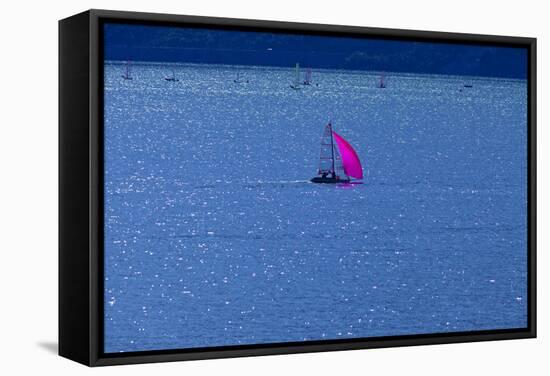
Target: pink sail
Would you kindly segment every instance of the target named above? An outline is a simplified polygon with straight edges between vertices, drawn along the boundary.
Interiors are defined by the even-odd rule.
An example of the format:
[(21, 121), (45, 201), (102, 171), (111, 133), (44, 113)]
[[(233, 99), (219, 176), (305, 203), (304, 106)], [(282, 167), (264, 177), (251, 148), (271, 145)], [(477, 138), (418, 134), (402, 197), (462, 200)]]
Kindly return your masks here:
[(344, 172), (349, 176), (358, 179), (363, 179), (363, 173), (361, 163), (358, 156), (356, 152), (350, 144), (343, 138), (335, 132), (333, 131), (333, 135), (336, 141), (342, 159), (342, 163), (344, 168)]

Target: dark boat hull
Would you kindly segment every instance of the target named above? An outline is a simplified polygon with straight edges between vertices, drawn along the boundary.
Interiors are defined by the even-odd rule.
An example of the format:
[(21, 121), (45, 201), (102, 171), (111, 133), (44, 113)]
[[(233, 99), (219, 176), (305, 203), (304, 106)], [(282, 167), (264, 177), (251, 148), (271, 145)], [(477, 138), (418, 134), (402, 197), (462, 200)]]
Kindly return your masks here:
[(317, 176), (319, 177), (315, 177), (310, 180), (313, 183), (336, 184), (337, 183), (348, 183), (351, 181), (348, 179), (344, 179), (328, 177), (321, 177)]

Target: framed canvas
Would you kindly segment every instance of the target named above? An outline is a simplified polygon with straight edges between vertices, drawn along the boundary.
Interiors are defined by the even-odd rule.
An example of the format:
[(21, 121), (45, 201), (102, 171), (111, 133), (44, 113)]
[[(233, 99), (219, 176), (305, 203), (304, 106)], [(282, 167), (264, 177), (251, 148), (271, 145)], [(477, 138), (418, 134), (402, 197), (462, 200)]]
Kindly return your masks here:
[(89, 366), (525, 338), (536, 336), (536, 216), (535, 212), (536, 40), (531, 38), (463, 34), (95, 10), (90, 10), (59, 22), (59, 216), (59, 354)]

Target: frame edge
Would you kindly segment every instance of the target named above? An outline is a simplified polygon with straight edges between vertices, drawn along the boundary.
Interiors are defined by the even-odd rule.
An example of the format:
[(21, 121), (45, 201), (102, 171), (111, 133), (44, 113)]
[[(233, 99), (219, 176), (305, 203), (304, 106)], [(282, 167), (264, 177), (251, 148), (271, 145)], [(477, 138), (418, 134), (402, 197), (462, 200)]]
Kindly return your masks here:
[(58, 327), (59, 355), (89, 366), (89, 312), (92, 303), (89, 299), (90, 276), (89, 269), (90, 258), (88, 240), (89, 209), (88, 198), (88, 176), (89, 156), (87, 152), (89, 139), (88, 131), (89, 101), (87, 89), (90, 79), (89, 70), (89, 12), (87, 11), (59, 21), (58, 26), (59, 50), (58, 63), (59, 75), (58, 88), (59, 120), (59, 237), (58, 260), (59, 269), (58, 290), (59, 297), (58, 306)]

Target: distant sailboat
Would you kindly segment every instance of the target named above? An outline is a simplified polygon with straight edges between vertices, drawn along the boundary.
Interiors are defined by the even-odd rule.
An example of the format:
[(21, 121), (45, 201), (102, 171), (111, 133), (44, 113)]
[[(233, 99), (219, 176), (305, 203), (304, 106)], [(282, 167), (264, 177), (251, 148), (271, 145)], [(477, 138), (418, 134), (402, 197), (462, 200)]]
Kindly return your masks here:
[(320, 159), (318, 171), (318, 175), (310, 180), (314, 183), (345, 183), (350, 182), (351, 178), (362, 179), (363, 175), (362, 165), (356, 152), (349, 143), (332, 129), (332, 124), (329, 122), (325, 127), (321, 141), (321, 146)]
[(305, 73), (304, 78), (303, 85), (311, 85), (312, 83), (312, 73), (311, 68), (307, 68), (306, 72)]
[(294, 82), (290, 86), (292, 89), (297, 90), (301, 89), (300, 80), (300, 70), (299, 63), (296, 63), (295, 67)]
[(379, 88), (386, 88), (386, 85), (384, 73), (383, 72), (380, 76), (378, 85), (376, 86)]
[(130, 61), (127, 61), (125, 66), (125, 70), (122, 75), (122, 78), (126, 80), (132, 80), (133, 78), (131, 75), (131, 68)]
[(165, 80), (171, 82), (176, 82), (180, 80), (176, 78), (174, 70), (172, 70), (172, 76), (167, 76), (166, 75)]
[(244, 80), (241, 80), (241, 75), (239, 71), (237, 74), (237, 78), (232, 81), (235, 83), (247, 83), (249, 82), (248, 79)]

